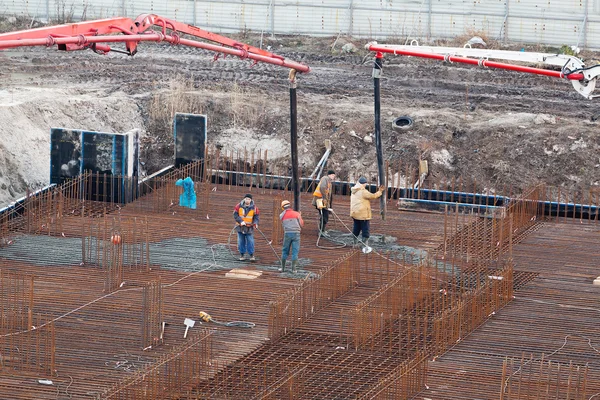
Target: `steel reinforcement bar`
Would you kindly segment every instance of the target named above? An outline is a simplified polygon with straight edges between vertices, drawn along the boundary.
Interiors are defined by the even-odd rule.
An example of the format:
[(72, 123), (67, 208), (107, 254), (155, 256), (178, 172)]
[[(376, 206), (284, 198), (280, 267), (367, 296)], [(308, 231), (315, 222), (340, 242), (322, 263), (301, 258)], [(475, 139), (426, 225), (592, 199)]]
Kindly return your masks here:
[(210, 372), (211, 348), (211, 335), (214, 333), (206, 329), (191, 336), (188, 342), (175, 348), (147, 367), (122, 380), (102, 393), (101, 399), (126, 400), (175, 398), (188, 392), (202, 379), (206, 379)]
[(376, 289), (407, 269), (406, 265), (413, 265), (408, 262), (390, 262), (390, 258), (377, 255), (366, 255), (358, 251), (352, 251), (336, 261), (314, 279), (306, 280), (283, 296), (270, 303), (269, 326), (269, 340), (274, 341), (311, 319), (314, 315), (350, 291), (358, 286)]
[(544, 398), (578, 400), (587, 400), (592, 399), (586, 391), (588, 380), (588, 365), (576, 365), (572, 361), (567, 364), (545, 360), (543, 354), (541, 359), (535, 359), (531, 354), (527, 359), (524, 354), (520, 359), (511, 357), (504, 360), (502, 368), (502, 383), (498, 400), (535, 400)]

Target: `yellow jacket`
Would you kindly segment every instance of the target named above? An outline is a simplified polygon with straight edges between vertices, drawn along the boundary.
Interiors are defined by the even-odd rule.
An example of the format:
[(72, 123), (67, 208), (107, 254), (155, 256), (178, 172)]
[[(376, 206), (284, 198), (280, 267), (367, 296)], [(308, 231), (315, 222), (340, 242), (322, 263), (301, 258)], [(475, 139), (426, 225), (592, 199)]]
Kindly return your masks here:
[(370, 200), (376, 199), (383, 195), (381, 191), (374, 193), (369, 192), (365, 187), (365, 185), (357, 183), (351, 189), (351, 195), (350, 216), (357, 220), (368, 220), (372, 219), (372, 216)]

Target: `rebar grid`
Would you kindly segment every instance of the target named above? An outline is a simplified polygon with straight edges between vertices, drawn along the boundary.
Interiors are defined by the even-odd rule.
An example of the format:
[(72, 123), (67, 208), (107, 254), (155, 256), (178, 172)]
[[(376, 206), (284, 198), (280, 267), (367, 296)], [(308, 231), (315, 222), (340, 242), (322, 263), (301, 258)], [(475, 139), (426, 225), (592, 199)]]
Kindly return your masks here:
[(510, 358), (505, 359), (502, 366), (502, 381), (499, 400), (528, 400), (551, 399), (589, 400), (586, 390), (588, 382), (588, 365), (577, 365), (572, 362), (565, 364), (545, 360), (543, 355), (540, 360), (535, 360), (532, 354), (526, 359), (524, 354), (520, 359)]
[(284, 234), (283, 230), (283, 226), (279, 217), (280, 213), (282, 212), (281, 208), (281, 204), (283, 197), (278, 196), (273, 200), (273, 204), (272, 229), (272, 234), (271, 239), (273, 243), (278, 244), (282, 244)]
[(0, 330), (4, 333), (8, 333), (25, 329), (30, 329), (32, 325), (31, 316), (34, 309), (34, 276), (26, 273), (14, 272), (6, 271), (0, 268)]
[(39, 374), (43, 376), (51, 376), (55, 370), (55, 335), (54, 324), (48, 321), (48, 317), (40, 314), (32, 314), (31, 309), (26, 313), (11, 309), (3, 312), (2, 317), (15, 322), (15, 326), (1, 329), (0, 334), (0, 372), (7, 374), (18, 372), (30, 372)]
[(441, 282), (437, 279), (431, 279), (433, 275), (427, 275), (427, 268), (409, 272), (400, 279), (395, 280), (357, 306), (352, 317), (354, 330), (354, 345), (356, 349), (363, 348), (396, 354), (408, 357), (418, 352), (435, 356), (445, 352), (449, 346), (469, 334), (494, 312), (501, 308), (512, 299), (512, 266), (508, 265), (482, 284), (468, 290), (455, 290), (446, 282)]
[(208, 377), (208, 368), (211, 357), (211, 331), (205, 329), (191, 336), (187, 343), (176, 347), (149, 366), (120, 381), (102, 393), (101, 399), (127, 400), (175, 398), (179, 395), (190, 391), (200, 380)]
[[(271, 347), (265, 346), (252, 354), (252, 358), (211, 370), (208, 377), (214, 377), (216, 398), (238, 398), (252, 395), (276, 398), (310, 398), (326, 399), (365, 394), (375, 387), (388, 398), (405, 398), (401, 389), (418, 387), (394, 380), (394, 368), (412, 358), (429, 343), (455, 343), (463, 340), (466, 333), (476, 325), (476, 319), (488, 316), (506, 300), (510, 278), (501, 274), (510, 261), (510, 248), (521, 239), (509, 236), (516, 230), (505, 225), (499, 230), (501, 214), (494, 215), (489, 225), (474, 216), (457, 215), (447, 215), (448, 235), (456, 237), (456, 245), (446, 247), (444, 258), (429, 266), (430, 294), (424, 296), (421, 304), (382, 325), (357, 352), (349, 351), (350, 333), (347, 312), (400, 274), (403, 268), (417, 269), (416, 264), (398, 267), (397, 258), (387, 254), (387, 261), (375, 262), (373, 255), (344, 268), (323, 291), (333, 297), (324, 296), (307, 305), (297, 298), (288, 304), (298, 310), (288, 316), (293, 327)], [(38, 220), (53, 229), (35, 231), (53, 236), (63, 244), (73, 237), (81, 237), (82, 226), (98, 217), (106, 219), (131, 217), (142, 220), (148, 215), (149, 243), (160, 245), (162, 251), (172, 245), (165, 253), (172, 264), (186, 253), (201, 254), (196, 264), (187, 260), (173, 267), (198, 271), (210, 264), (225, 264), (225, 269), (233, 267), (215, 245), (224, 241), (233, 223), (229, 209), (240, 199), (240, 192), (253, 191), (266, 218), (277, 219), (278, 203), (272, 199), (273, 193), (289, 197), (289, 193), (272, 189), (281, 183), (286, 188), (289, 178), (268, 175), (266, 168), (258, 170), (252, 155), (244, 155), (246, 160), (231, 168), (246, 172), (219, 172), (213, 168), (204, 169), (213, 177), (220, 175), (226, 183), (205, 185), (216, 208), (205, 214), (202, 210), (187, 210), (175, 205), (167, 212), (136, 211), (135, 205), (96, 206), (92, 200), (81, 200), (71, 212), (60, 211), (59, 205), (48, 211), (41, 208), (36, 214), (47, 212), (48, 218)], [(211, 281), (219, 290), (202, 287), (202, 292), (210, 290), (211, 301), (218, 303), (231, 299), (231, 292), (240, 291), (237, 305), (219, 305), (221, 312), (257, 318), (256, 308), (282, 292), (271, 288), (281, 282), (283, 287), (291, 284), (285, 279), (267, 273), (251, 286), (218, 279)], [(431, 222), (433, 218), (413, 213), (375, 224), (388, 234), (403, 231), (403, 243), (416, 243), (424, 237), (429, 242), (422, 245), (436, 247), (439, 239), (425, 236), (428, 228), (441, 238), (441, 230), (423, 226), (423, 221)], [(136, 332), (134, 342), (139, 343), (139, 307), (133, 324), (130, 314), (119, 315), (142, 301), (137, 297), (127, 297), (127, 301), (96, 309), (91, 315), (99, 335), (109, 337), (114, 327), (100, 325), (101, 315), (121, 320), (128, 329)], [(526, 227), (523, 239), (531, 232), (531, 215), (539, 215), (539, 203), (535, 214), (531, 213), (534, 200), (524, 202), (510, 214), (523, 217), (512, 222)], [(240, 357), (240, 348), (251, 349), (261, 343), (255, 339), (250, 346), (240, 340), (220, 347), (230, 362)], [(320, 260), (318, 264), (310, 267), (317, 272), (326, 264), (340, 258), (340, 251), (313, 251), (303, 253)], [(311, 231), (316, 213), (304, 214), (309, 226), (303, 233), (303, 246), (315, 237)], [(447, 308), (458, 295), (467, 297), (474, 292), (480, 293), (472, 302), (462, 301), (460, 309)], [(277, 371), (277, 362), (291, 365), (276, 380), (258, 371)], [(157, 246), (152, 252), (154, 275), (158, 266), (166, 267)], [(276, 258), (263, 243), (261, 262), (271, 263)], [(145, 272), (127, 277), (127, 284), (147, 282)], [(171, 312), (186, 306), (189, 313), (198, 311), (191, 306), (171, 299)], [(263, 224), (261, 228), (272, 241), (278, 225)], [(226, 376), (229, 366), (237, 371), (235, 376), (242, 377), (238, 387)], [(200, 286), (173, 291), (179, 296), (191, 297)], [(88, 276), (89, 282), (97, 282), (97, 275), (78, 268), (77, 274)], [(395, 376), (407, 376), (407, 382), (421, 382), (408, 370)], [(80, 328), (74, 318), (62, 332)], [(147, 392), (148, 399), (159, 399), (165, 393)], [(305, 323), (293, 325), (292, 314), (303, 319)], [(74, 276), (54, 271), (65, 282)], [(435, 330), (442, 330), (446, 336), (432, 336)], [(247, 390), (259, 382), (262, 386), (253, 392)], [(446, 317), (435, 325), (434, 316)], [(266, 331), (267, 319), (265, 310), (263, 338)], [(200, 174), (190, 169), (186, 175)], [(316, 305), (319, 311), (315, 313), (310, 305)], [(164, 271), (159, 271), (162, 276), (171, 276)], [(26, 232), (22, 223), (19, 232)], [(219, 161), (212, 166), (219, 168)]]
[(75, 222), (79, 222), (82, 238), (82, 261), (83, 265), (99, 266), (105, 269), (118, 263), (130, 269), (141, 271), (148, 271), (150, 263), (149, 236), (150, 236), (149, 225), (147, 217), (126, 217), (119, 214), (111, 218), (105, 214), (99, 223), (97, 219), (82, 218)]
[[(360, 260), (361, 253), (356, 252), (338, 261), (312, 282), (306, 282), (277, 303), (272, 303), (270, 319), (271, 329), (271, 344), (246, 357), (215, 376), (211, 382), (201, 387), (196, 398), (238, 398), (245, 395), (249, 398), (260, 398), (263, 394), (281, 395), (282, 382), (290, 382), (304, 366), (301, 384), (294, 385), (294, 393), (304, 399), (353, 398), (379, 384), (378, 389), (399, 400), (408, 393), (418, 392), (415, 382), (423, 383), (425, 376), (418, 367), (423, 363), (414, 363), (415, 371), (404, 371), (399, 376), (395, 366), (405, 361), (409, 362), (439, 354), (474, 330), (492, 313), (512, 299), (512, 265), (508, 265), (494, 276), (471, 290), (457, 291), (455, 297), (449, 296), (446, 289), (438, 290), (439, 282), (433, 278), (433, 267), (425, 274), (423, 266), (420, 273), (411, 273), (416, 265), (406, 263), (392, 273), (383, 258), (378, 255), (369, 255)], [(345, 330), (343, 321), (336, 333), (330, 318), (324, 320), (319, 316), (338, 303), (343, 303), (347, 294), (362, 285), (371, 287), (370, 292), (377, 291), (377, 284), (384, 284), (391, 280), (395, 283), (385, 288), (408, 288), (400, 299), (408, 299), (404, 305), (388, 315), (389, 299), (382, 295), (384, 290), (358, 304), (350, 321), (358, 339), (351, 341), (352, 331)], [(269, 371), (275, 361), (293, 367), (289, 377), (281, 378), (281, 372)], [(386, 279), (374, 278), (372, 271), (384, 271)], [(320, 324), (329, 324), (325, 333), (317, 334)], [(404, 279), (392, 280), (402, 271)], [(387, 382), (390, 387), (382, 386), (380, 382)], [(399, 301), (392, 298), (392, 306)], [(350, 313), (342, 308), (342, 315)], [(377, 303), (378, 307), (368, 308)]]
[[(282, 336), (313, 318), (319, 312), (352, 290), (360, 286), (371, 290), (380, 286), (405, 270), (406, 266), (400, 263), (390, 263), (389, 258), (375, 259), (357, 251), (349, 253), (337, 260), (328, 268), (320, 273), (316, 279), (306, 280), (292, 290), (286, 295), (272, 302), (270, 306), (271, 310), (269, 318), (269, 334), (270, 340), (275, 341)], [(348, 330), (343, 328), (344, 323), (342, 320), (342, 330)]]
[(418, 353), (413, 358), (405, 361), (400, 364), (387, 376), (381, 380), (368, 391), (361, 395), (358, 399), (375, 399), (379, 400), (394, 399), (407, 399), (411, 398), (421, 391), (426, 385), (428, 372), (428, 358), (422, 354)]
[(154, 282), (150, 282), (145, 285), (143, 289), (142, 312), (142, 321), (141, 344), (142, 348), (146, 350), (164, 343), (164, 320), (163, 316), (164, 304), (164, 298), (163, 287), (160, 280)]

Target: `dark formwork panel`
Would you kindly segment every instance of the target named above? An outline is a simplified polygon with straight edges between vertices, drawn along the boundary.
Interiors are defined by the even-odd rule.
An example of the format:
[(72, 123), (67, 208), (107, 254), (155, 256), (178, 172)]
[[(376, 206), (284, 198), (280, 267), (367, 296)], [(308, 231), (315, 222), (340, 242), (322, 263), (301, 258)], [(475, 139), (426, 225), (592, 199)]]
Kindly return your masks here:
[(81, 173), (81, 137), (82, 131), (78, 130), (73, 130), (58, 128), (51, 128), (50, 171), (50, 184), (61, 184), (64, 180), (76, 177)]
[(203, 115), (176, 113), (174, 121), (175, 157), (175, 169), (184, 165), (204, 159), (205, 155), (205, 148), (207, 137), (207, 117)]
[[(123, 134), (107, 133), (59, 128), (51, 128), (51, 183), (60, 184), (79, 175), (86, 170), (99, 175), (93, 177), (90, 186), (86, 188), (87, 195), (96, 200), (110, 202), (125, 203), (133, 200), (138, 194), (137, 183), (139, 156), (139, 132), (134, 131)], [(127, 176), (132, 179), (122, 179)]]

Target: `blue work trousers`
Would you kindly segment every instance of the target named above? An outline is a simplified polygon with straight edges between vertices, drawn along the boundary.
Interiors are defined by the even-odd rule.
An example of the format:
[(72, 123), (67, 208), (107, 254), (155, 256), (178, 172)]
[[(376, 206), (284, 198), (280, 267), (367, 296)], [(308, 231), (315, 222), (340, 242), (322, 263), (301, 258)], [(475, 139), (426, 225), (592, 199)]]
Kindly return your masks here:
[(255, 247), (254, 244), (254, 238), (253, 233), (246, 233), (238, 232), (238, 249), (240, 254), (243, 255), (248, 252), (251, 256), (254, 254)]
[(353, 232), (354, 237), (358, 238), (358, 237), (362, 230), (362, 236), (365, 240), (366, 239), (370, 237), (370, 220), (358, 220), (353, 218), (353, 229), (352, 234)]
[(286, 261), (291, 247), (291, 257), (292, 261), (297, 261), (300, 247), (300, 232), (287, 232), (284, 234), (284, 238), (282, 252), (282, 261)]

